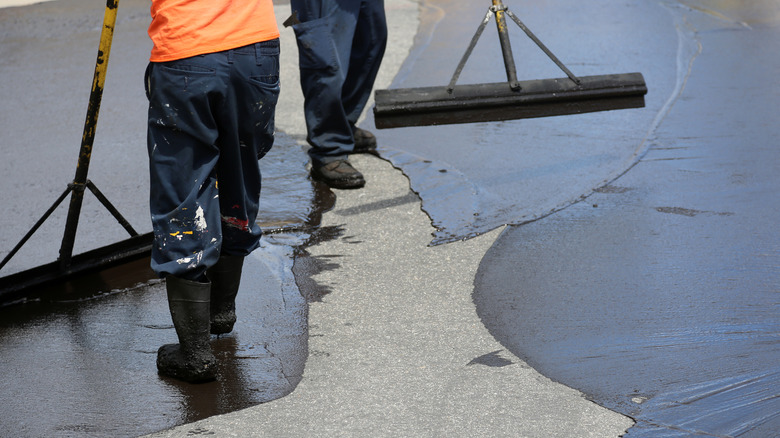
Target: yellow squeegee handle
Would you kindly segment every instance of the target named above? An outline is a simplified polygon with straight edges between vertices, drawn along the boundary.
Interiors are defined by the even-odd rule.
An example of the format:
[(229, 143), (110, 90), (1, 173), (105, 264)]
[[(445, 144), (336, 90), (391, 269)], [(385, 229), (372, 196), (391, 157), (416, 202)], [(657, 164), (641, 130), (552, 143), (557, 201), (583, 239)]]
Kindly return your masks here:
[(107, 0), (107, 2), (93, 79), (83, 134), (78, 166), (74, 183), (81, 184), (86, 183), (86, 177), (93, 144), (102, 97), (116, 20), (118, 0)]
[(101, 102), (117, 14), (118, 0), (107, 0), (91, 91), (88, 106), (79, 156), (74, 180), (70, 187), (72, 192), (62, 244), (60, 250), (60, 267), (67, 267), (70, 263), (72, 256), (73, 246), (83, 199), (84, 190), (87, 184), (87, 176)]
[(496, 21), (500, 44), (504, 61), (508, 84), (514, 91), (520, 88), (518, 81), (517, 82), (516, 68), (512, 52), (506, 21), (505, 13), (506, 9), (501, 0), (492, 0), (493, 6), (491, 9), (495, 13)]

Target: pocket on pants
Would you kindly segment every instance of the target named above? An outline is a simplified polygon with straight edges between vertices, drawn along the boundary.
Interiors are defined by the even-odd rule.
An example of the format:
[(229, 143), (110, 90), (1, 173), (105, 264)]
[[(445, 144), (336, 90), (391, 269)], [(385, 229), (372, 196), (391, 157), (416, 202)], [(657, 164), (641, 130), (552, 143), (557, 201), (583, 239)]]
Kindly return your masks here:
[(197, 75), (212, 76), (216, 74), (216, 69), (209, 65), (204, 65), (196, 61), (194, 57), (177, 60), (164, 62), (159, 63), (160, 67), (170, 73), (188, 75)]
[(279, 39), (262, 42), (254, 44), (254, 47), (257, 67), (254, 72), (250, 74), (249, 79), (254, 82), (263, 86), (270, 86), (274, 88), (279, 88), (279, 64), (280, 48)]
[(337, 52), (334, 40), (331, 35), (331, 17), (324, 17), (313, 20), (293, 25), (299, 51), (299, 62), (301, 68), (315, 69), (338, 68)]

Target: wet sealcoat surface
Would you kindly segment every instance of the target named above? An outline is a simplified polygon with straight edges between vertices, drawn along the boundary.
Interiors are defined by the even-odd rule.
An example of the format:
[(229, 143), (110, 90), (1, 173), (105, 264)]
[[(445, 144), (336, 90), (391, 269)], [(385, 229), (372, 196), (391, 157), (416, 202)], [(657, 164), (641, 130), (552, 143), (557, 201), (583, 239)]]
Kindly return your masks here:
[(537, 222), (507, 229), (483, 260), (473, 295), (483, 322), (506, 347), (550, 378), (581, 390), (599, 404), (636, 418), (637, 424), (626, 437), (728, 436), (755, 437), (776, 436), (779, 430), (780, 335), (780, 245), (774, 224), (780, 205), (778, 201), (780, 158), (776, 145), (778, 118), (777, 58), (770, 55), (780, 49), (779, 8), (772, 2), (696, 2), (693, 9), (674, 9), (696, 47), (685, 86), (666, 118), (649, 137), (649, 149), (632, 169), (578, 204)]
[[(700, 432), (718, 435), (765, 436), (776, 428), (777, 344), (778, 243), (772, 225), (777, 212), (777, 80), (777, 7), (773, 2), (711, 1), (578, 2), (559, 0), (536, 5), (505, 2), (578, 75), (643, 71), (650, 89), (644, 109), (555, 118), (377, 132), (382, 156), (404, 171), (436, 228), (433, 243), (453, 242), (505, 225), (543, 219), (505, 231), (485, 258), (475, 284), (474, 302), (485, 326), (508, 349), (550, 377), (582, 391), (597, 402), (638, 419), (629, 436)], [(0, 345), (5, 403), (0, 426), (24, 436), (134, 436), (283, 397), (297, 386), (307, 355), (306, 304), (332, 292), (307, 278), (319, 270), (338, 269), (338, 253), (314, 261), (305, 257), (305, 245), (349, 232), (338, 229), (311, 231), (334, 198), (306, 178), (306, 157), (297, 141), (281, 135), (279, 143), (264, 160), (263, 226), (272, 231), (255, 257), (239, 296), (239, 319), (235, 334), (215, 340), (221, 379), (214, 384), (191, 386), (158, 377), (153, 363), (158, 346), (174, 340), (162, 283), (152, 280), (144, 261), (77, 284), (65, 284), (56, 298), (0, 309)], [(1, 10), (3, 91), (21, 106), (4, 105), (3, 170), (11, 188), (2, 199), (9, 212), (1, 221), (3, 249), (29, 228), (28, 216), (44, 210), (73, 174), (84, 107), (93, 65), (101, 8), (87, 13), (84, 0), (61, 0), (29, 9)], [(122, 0), (118, 33), (99, 132), (112, 132), (111, 138), (98, 137), (92, 178), (141, 230), (147, 224), (143, 87), (115, 88), (110, 81), (129, 83), (142, 76), (149, 47), (144, 33), (148, 20), (148, 1)], [(394, 86), (445, 85), (490, 2), (432, 0), (424, 2), (420, 36)], [(494, 29), (488, 27), (460, 82), (504, 81)], [(121, 238), (121, 230), (96, 204), (88, 204), (79, 241), (83, 249)], [(513, 31), (519, 77), (561, 77), (550, 62)], [(44, 228), (13, 270), (54, 259), (62, 229), (55, 224)], [(486, 356), (479, 365), (499, 368), (508, 362)], [(60, 71), (47, 63), (68, 56)], [(411, 195), (395, 202), (417, 202)]]

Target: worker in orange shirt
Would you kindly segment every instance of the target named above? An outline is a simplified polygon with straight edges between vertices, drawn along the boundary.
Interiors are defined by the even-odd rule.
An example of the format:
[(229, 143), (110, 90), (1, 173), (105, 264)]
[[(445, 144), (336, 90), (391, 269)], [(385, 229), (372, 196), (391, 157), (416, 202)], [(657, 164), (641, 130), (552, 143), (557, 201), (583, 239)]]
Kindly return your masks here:
[(160, 374), (191, 382), (209, 381), (216, 378), (216, 363), (209, 344), (210, 335), (231, 332), (235, 319), (235, 297), (239, 286), (244, 257), (259, 246), (261, 231), (256, 222), (261, 184), (258, 159), (268, 152), (273, 143), (275, 108), (279, 91), (279, 36), (271, 0), (217, 0), (203, 1), (181, 0), (152, 0), (151, 11), (152, 21), (148, 31), (153, 47), (145, 78), (145, 87), (149, 101), (148, 124), (148, 147), (151, 191), (150, 206), (154, 237), (151, 267), (158, 275), (165, 278), (170, 311), (179, 342), (162, 346), (158, 351), (157, 364)]

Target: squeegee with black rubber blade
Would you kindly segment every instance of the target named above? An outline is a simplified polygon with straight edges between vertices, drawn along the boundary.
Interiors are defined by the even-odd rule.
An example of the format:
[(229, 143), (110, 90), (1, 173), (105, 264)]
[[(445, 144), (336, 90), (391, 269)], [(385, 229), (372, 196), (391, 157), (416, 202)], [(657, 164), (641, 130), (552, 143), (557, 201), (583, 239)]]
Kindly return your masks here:
[[(423, 126), (494, 121), (555, 116), (644, 107), (647, 86), (641, 73), (628, 73), (577, 77), (499, 0), (492, 0), (492, 4), (461, 60), (448, 86), (376, 90), (374, 112), (376, 128), (380, 129), (413, 126)], [(456, 85), (458, 78), (487, 24), (494, 16), (496, 20), (507, 78), (507, 82), (482, 84)], [(506, 23), (508, 15), (567, 76), (563, 78), (518, 81)]]
[[(52, 205), (20, 241), (0, 262), (0, 270), (10, 261), (69, 195), (71, 196), (58, 261), (36, 267), (0, 278), (0, 305), (23, 300), (33, 295), (36, 290), (53, 283), (63, 282), (77, 276), (90, 273), (149, 256), (151, 250), (153, 237), (152, 233), (140, 235), (87, 176), (94, 140), (116, 21), (119, 0), (106, 0), (104, 18), (83, 133), (75, 175), (73, 180)], [(131, 236), (125, 240), (78, 255), (73, 254), (74, 245), (84, 194), (88, 189)]]

